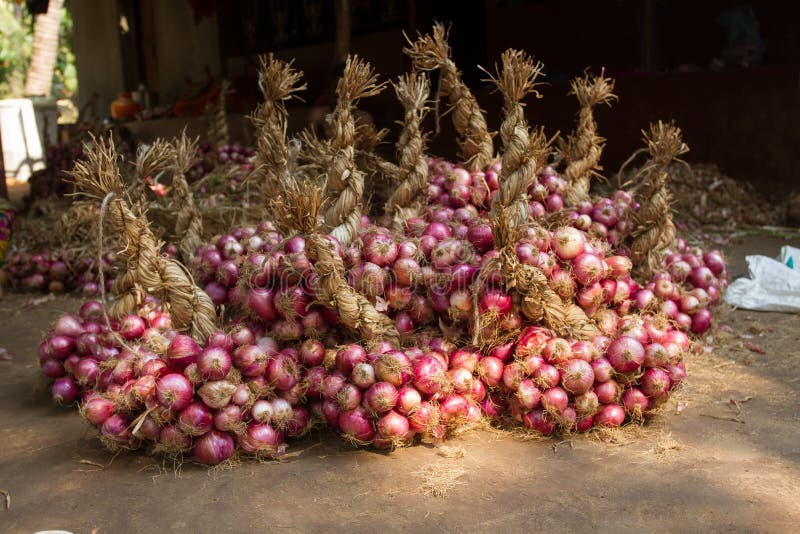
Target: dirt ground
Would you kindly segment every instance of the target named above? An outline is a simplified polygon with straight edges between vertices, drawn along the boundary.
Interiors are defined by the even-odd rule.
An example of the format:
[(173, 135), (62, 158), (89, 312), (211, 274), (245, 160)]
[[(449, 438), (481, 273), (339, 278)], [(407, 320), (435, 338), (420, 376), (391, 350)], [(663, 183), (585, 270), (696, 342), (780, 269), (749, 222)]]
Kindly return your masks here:
[[(314, 434), (289, 449), (300, 454), (279, 464), (247, 462), (231, 469), (209, 470), (188, 461), (179, 466), (137, 453), (110, 455), (100, 445), (88, 425), (72, 410), (58, 408), (50, 401), (37, 366), (36, 347), (49, 323), (61, 313), (78, 309), (78, 299), (60, 297), (18, 313), (30, 294), (0, 300), (0, 346), (9, 349), (14, 359), (0, 363), (0, 488), (10, 494), (10, 510), (5, 509), (0, 495), (0, 532), (24, 533), (56, 528), (83, 533), (151, 532), (327, 531), (521, 531), (700, 532), (738, 531), (797, 532), (800, 521), (800, 316), (739, 311), (724, 313), (718, 323), (731, 325), (736, 335), (717, 331), (708, 341), (714, 351), (689, 356), (687, 384), (670, 402), (665, 412), (643, 428), (625, 431), (610, 442), (582, 436), (567, 440), (525, 441), (484, 430), (472, 432), (448, 442), (446, 452), (462, 458), (446, 458), (438, 448), (421, 445), (387, 454), (345, 447), (335, 436)], [(757, 237), (748, 239), (729, 250), (733, 274), (744, 273), (744, 253), (777, 254), (782, 239)], [(441, 480), (427, 486), (425, 473), (436, 473)], [(746, 343), (765, 349), (764, 355), (747, 348)], [(425, 494), (445, 488), (444, 495)]]

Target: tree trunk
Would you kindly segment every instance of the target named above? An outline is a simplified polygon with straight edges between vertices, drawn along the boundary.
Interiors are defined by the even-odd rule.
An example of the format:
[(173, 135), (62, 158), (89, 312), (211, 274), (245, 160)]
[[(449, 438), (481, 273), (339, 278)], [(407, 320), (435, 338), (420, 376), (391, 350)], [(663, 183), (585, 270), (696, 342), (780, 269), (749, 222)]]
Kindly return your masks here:
[(35, 16), (33, 44), (31, 60), (27, 74), (25, 86), (25, 96), (50, 96), (52, 81), (58, 49), (60, 21), (61, 21), (63, 0), (50, 0), (47, 13)]

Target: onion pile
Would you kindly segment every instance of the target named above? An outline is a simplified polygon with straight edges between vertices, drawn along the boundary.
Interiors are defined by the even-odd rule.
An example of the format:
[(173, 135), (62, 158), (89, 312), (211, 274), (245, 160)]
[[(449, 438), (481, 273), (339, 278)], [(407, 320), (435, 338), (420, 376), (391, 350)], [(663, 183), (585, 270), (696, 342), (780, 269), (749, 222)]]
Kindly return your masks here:
[[(111, 449), (146, 447), (155, 452), (189, 453), (203, 464), (219, 464), (236, 454), (273, 458), (283, 454), (290, 439), (301, 436), (315, 425), (324, 425), (355, 445), (389, 449), (422, 439), (439, 443), (460, 427), (485, 419), (496, 424), (517, 424), (543, 435), (588, 431), (648, 419), (686, 377), (683, 356), (692, 344), (687, 333), (704, 334), (711, 324), (711, 310), (727, 283), (727, 269), (721, 253), (686, 246), (682, 239), (664, 253), (661, 268), (643, 281), (627, 250), (636, 234), (637, 200), (625, 191), (564, 207), (568, 184), (551, 166), (539, 170), (518, 207), (532, 224), (497, 251), (490, 215), (503, 165), (498, 161), (477, 172), (439, 158), (428, 158), (428, 183), (418, 206), (402, 213), (402, 218), (361, 216), (357, 236), (348, 247), (328, 236), (344, 267), (347, 283), (395, 324), (400, 343), (355, 338), (338, 313), (321, 303), (320, 278), (302, 235), (283, 235), (271, 220), (233, 229), (198, 247), (188, 267), (215, 305), (224, 308), (224, 326), (201, 343), (173, 329), (170, 317), (150, 298), (136, 313), (105, 325), (98, 301), (88, 301), (77, 316), (62, 316), (39, 348), (42, 372), (53, 381), (53, 399), (62, 404), (80, 403), (81, 411)], [(216, 151), (205, 145), (190, 175), (197, 180), (218, 164), (231, 163), (249, 169), (252, 153), (234, 145)], [(524, 299), (502, 274), (518, 267), (537, 276), (530, 286), (549, 299), (541, 305)], [(541, 310), (565, 306), (581, 328), (554, 320)], [(235, 192), (239, 180), (234, 177), (228, 185)], [(20, 267), (20, 276), (33, 276)]]
[[(96, 258), (86, 257), (79, 258), (69, 252), (58, 250), (46, 250), (40, 253), (14, 252), (8, 256), (4, 269), (8, 274), (11, 287), (16, 290), (58, 293), (80, 290), (86, 298), (90, 298), (99, 294), (99, 277)], [(105, 276), (106, 290), (110, 291), (114, 278), (116, 261), (115, 254), (107, 252), (102, 259), (102, 268)]]

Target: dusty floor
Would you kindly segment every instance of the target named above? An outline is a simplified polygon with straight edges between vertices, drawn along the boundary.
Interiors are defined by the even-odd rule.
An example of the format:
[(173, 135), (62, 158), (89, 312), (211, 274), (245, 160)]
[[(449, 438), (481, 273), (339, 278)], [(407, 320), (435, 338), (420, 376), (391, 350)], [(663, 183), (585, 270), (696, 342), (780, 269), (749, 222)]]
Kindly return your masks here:
[[(61, 297), (17, 314), (30, 296), (10, 296), (0, 303), (0, 345), (10, 350), (14, 360), (0, 362), (0, 487), (11, 495), (11, 510), (5, 510), (0, 495), (0, 531), (17, 533), (59, 528), (82, 533), (151, 532), (169, 529), (192, 532), (379, 530), (452, 531), (531, 530), (632, 532), (651, 531), (693, 532), (728, 531), (797, 532), (800, 524), (800, 316), (740, 311), (726, 314), (719, 321), (732, 326), (737, 335), (718, 333), (713, 337), (714, 352), (689, 356), (689, 379), (662, 415), (643, 429), (626, 432), (610, 443), (582, 436), (560, 444), (557, 439), (531, 443), (485, 431), (474, 432), (447, 443), (465, 450), (463, 458), (447, 459), (432, 447), (418, 446), (388, 454), (348, 449), (334, 437), (311, 436), (291, 449), (302, 453), (288, 462), (261, 464), (250, 462), (232, 469), (211, 471), (186, 461), (180, 469), (141, 454), (120, 454), (104, 470), (83, 460), (105, 465), (112, 459), (74, 411), (52, 405), (37, 371), (36, 346), (47, 326), (60, 313), (77, 309), (77, 299)], [(774, 238), (749, 238), (730, 252), (733, 273), (744, 273), (743, 253), (759, 252), (775, 255), (782, 241)], [(426, 496), (424, 471), (430, 467), (456, 484), (442, 496)], [(762, 355), (743, 346), (748, 342), (766, 350)]]

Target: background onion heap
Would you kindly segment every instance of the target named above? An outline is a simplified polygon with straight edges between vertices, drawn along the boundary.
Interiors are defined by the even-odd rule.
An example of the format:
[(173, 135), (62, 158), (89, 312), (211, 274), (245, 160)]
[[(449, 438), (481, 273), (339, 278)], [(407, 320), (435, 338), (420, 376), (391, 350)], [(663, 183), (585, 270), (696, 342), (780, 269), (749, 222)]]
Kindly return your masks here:
[[(711, 324), (711, 309), (728, 283), (725, 262), (720, 253), (690, 247), (674, 234), (664, 168), (686, 150), (676, 126), (654, 123), (644, 135), (651, 157), (633, 190), (590, 195), (588, 185), (596, 172), (604, 140), (598, 136), (591, 107), (614, 100), (612, 80), (587, 76), (572, 84), (581, 105), (577, 129), (561, 143), (559, 162), (551, 156), (552, 139), (526, 123), (522, 100), (535, 89), (541, 66), (519, 51), (507, 51), (492, 78), (505, 99), (500, 156), (493, 159), (492, 138), (481, 111), (451, 60), (444, 30), (438, 25), (432, 34), (419, 37), (408, 49), (416, 70), (393, 86), (406, 112), (397, 165), (363, 153), (362, 127), (352, 113), (357, 102), (384, 89), (367, 63), (350, 57), (339, 84), (330, 140), (305, 132), (300, 148), (285, 138), (286, 102), (300, 87), (301, 72), (270, 56), (263, 61), (262, 86), (267, 102), (255, 113), (260, 136), (253, 169), (275, 206), (259, 223), (234, 228), (200, 246), (187, 261), (192, 277), (183, 271), (183, 294), (147, 269), (148, 261), (177, 266), (159, 250), (126, 251), (127, 274), (114, 282), (108, 320), (100, 301), (87, 301), (78, 314), (61, 317), (39, 348), (42, 372), (53, 381), (53, 399), (66, 406), (75, 403), (111, 449), (145, 447), (154, 452), (191, 453), (200, 463), (219, 464), (236, 454), (269, 459), (284, 454), (287, 442), (322, 424), (356, 445), (390, 449), (419, 439), (439, 443), (454, 431), (482, 421), (497, 425), (519, 425), (543, 435), (586, 431), (644, 421), (662, 405), (686, 376), (682, 356), (692, 345), (688, 333), (703, 334)], [(100, 141), (95, 146), (113, 157), (92, 157), (76, 179), (78, 190), (108, 204), (108, 217), (119, 218), (122, 243), (133, 230), (148, 235), (129, 198), (114, 185), (113, 146)], [(426, 134), (420, 129), (430, 88), (425, 71), (442, 70), (441, 91), (451, 104), (463, 163), (424, 155)], [(378, 167), (395, 180), (384, 209), (363, 204), (364, 189)], [(203, 306), (210, 300), (216, 308), (216, 317)]]

